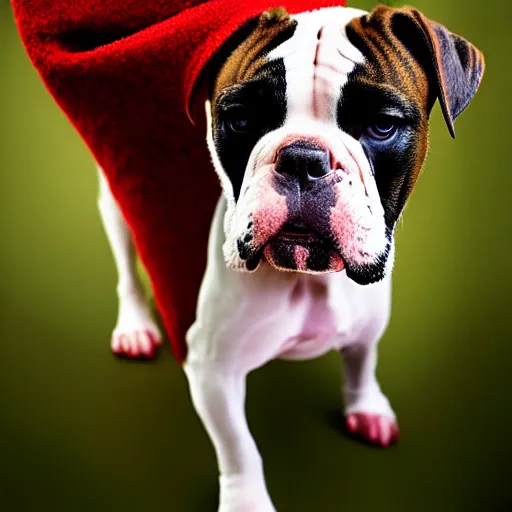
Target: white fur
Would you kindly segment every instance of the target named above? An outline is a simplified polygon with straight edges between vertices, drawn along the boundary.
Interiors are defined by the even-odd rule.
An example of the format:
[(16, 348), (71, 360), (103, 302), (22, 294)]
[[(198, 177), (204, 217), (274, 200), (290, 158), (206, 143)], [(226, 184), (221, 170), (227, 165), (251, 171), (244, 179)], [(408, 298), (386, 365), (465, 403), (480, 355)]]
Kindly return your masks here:
[[(302, 13), (293, 17), (298, 23), (294, 35), (268, 55), (270, 59), (284, 58), (286, 72), (288, 104), (287, 123), (294, 122), (297, 118), (316, 119), (329, 123), (336, 121), (336, 103), (341, 87), (346, 83), (348, 74), (352, 71), (356, 64), (364, 61), (363, 55), (348, 40), (345, 33), (345, 27), (354, 17), (362, 16), (366, 12), (352, 8), (338, 7)], [(318, 38), (321, 31), (320, 41)]]

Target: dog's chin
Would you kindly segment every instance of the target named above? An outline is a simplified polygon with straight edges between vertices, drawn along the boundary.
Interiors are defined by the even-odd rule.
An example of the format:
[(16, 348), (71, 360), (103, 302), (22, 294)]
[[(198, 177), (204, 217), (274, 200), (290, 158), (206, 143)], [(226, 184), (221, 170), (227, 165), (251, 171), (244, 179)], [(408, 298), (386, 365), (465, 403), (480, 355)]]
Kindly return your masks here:
[(345, 266), (341, 255), (330, 240), (321, 237), (314, 233), (293, 233), (282, 230), (265, 245), (263, 252), (264, 259), (273, 267), (279, 271), (300, 272), (310, 274), (317, 274), (335, 272), (343, 270)]

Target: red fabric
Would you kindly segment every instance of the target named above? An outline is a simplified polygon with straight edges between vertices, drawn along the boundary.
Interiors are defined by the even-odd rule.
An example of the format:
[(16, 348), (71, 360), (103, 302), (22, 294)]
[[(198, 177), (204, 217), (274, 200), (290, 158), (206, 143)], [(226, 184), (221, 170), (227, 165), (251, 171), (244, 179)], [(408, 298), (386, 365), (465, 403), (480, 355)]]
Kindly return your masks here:
[(182, 363), (186, 357), (185, 332), (194, 320), (197, 296), (206, 261), (206, 247), (211, 218), (220, 190), (205, 144), (205, 120), (199, 108), (195, 127), (187, 116), (189, 97), (201, 70), (214, 53), (243, 22), (271, 7), (284, 6), (291, 14), (323, 7), (344, 5), (344, 1), (322, 0), (186, 0), (12, 0), (17, 25), (28, 54), (54, 98), (81, 135), (105, 173), (113, 193), (131, 230), (142, 261), (150, 276), (156, 300), (176, 357)]

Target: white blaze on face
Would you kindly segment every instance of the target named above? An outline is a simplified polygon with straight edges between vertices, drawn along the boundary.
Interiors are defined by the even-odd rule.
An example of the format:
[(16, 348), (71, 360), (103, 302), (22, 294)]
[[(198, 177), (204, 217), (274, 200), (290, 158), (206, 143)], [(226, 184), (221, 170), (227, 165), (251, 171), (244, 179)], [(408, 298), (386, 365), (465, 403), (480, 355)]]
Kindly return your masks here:
[(365, 15), (365, 11), (350, 8), (336, 7), (303, 13), (293, 16), (298, 24), (293, 36), (269, 54), (269, 60), (283, 58), (286, 71), (287, 97), (287, 113), (286, 124), (298, 118), (312, 118), (328, 123), (336, 123), (336, 115), (337, 105), (343, 85), (347, 82), (348, 76), (358, 63), (364, 63), (364, 57), (356, 47), (351, 44), (346, 35), (345, 27), (352, 19)]

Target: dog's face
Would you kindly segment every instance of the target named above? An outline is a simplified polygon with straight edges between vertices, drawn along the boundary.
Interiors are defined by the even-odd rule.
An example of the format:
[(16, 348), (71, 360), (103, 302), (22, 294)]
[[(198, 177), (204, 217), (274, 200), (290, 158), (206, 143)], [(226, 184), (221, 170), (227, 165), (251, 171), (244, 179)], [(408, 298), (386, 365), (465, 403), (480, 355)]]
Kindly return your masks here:
[(416, 182), (427, 151), (428, 117), (435, 101), (439, 99), (448, 126), (453, 136), (453, 121), (467, 105), (475, 93), (482, 77), (484, 65), (480, 52), (467, 42), (410, 8), (396, 9), (380, 6), (370, 14), (350, 8), (332, 8), (291, 16), (281, 9), (269, 11), (243, 29), (248, 32), (225, 61), (217, 75), (207, 105), (209, 147), (228, 203), (224, 226), (226, 237), (224, 252), (227, 265), (235, 269), (253, 271), (263, 259), (279, 270), (319, 273), (346, 270), (349, 277), (361, 285), (381, 280), (392, 267), (390, 252), (395, 225)]

